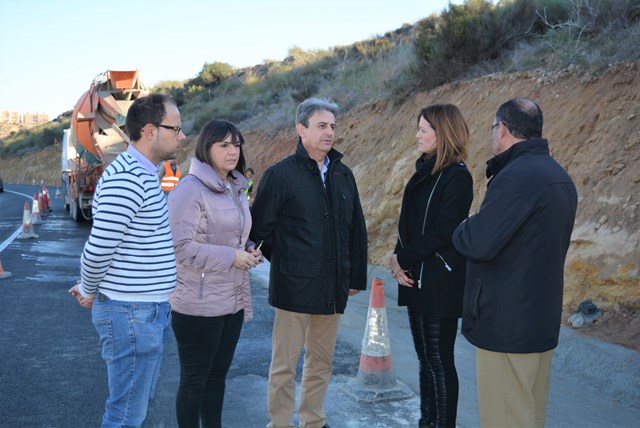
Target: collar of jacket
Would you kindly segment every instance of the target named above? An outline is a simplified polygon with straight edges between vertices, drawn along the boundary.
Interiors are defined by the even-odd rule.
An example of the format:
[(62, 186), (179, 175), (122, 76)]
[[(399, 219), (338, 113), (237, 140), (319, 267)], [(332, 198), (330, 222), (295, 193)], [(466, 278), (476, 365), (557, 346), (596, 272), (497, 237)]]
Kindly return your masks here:
[(415, 163), (416, 173), (422, 176), (426, 175), (431, 174), (432, 170), (435, 165), (435, 156), (429, 157), (425, 154), (423, 154), (417, 159)]
[(548, 141), (545, 139), (529, 139), (517, 143), (505, 151), (495, 156), (486, 162), (486, 177), (491, 178), (496, 175), (512, 160), (524, 154), (549, 154)]
[[(295, 154), (303, 158), (303, 159), (307, 164), (307, 166), (317, 168), (317, 162), (309, 156), (299, 137), (298, 141)], [(327, 155), (330, 161), (329, 166), (330, 169), (334, 165), (334, 161), (338, 161), (343, 157), (342, 153), (332, 148)]]
[[(193, 157), (191, 163), (189, 174), (196, 176), (204, 185), (213, 191), (218, 193), (222, 193), (226, 191), (225, 181), (219, 176), (212, 166), (198, 160), (197, 158)], [(230, 182), (243, 191), (247, 188), (247, 179), (237, 171), (233, 171), (229, 175)]]

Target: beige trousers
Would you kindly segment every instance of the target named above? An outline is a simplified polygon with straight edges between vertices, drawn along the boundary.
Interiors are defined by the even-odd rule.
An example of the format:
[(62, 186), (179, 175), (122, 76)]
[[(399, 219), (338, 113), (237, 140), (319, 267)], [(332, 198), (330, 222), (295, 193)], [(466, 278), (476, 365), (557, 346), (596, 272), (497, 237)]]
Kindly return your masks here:
[(482, 428), (493, 428), (506, 427), (510, 428), (533, 427), (540, 428), (544, 427), (553, 350), (540, 353), (519, 354), (507, 353), (498, 353), (476, 348), (476, 360), (478, 403), (481, 424)]
[(271, 428), (293, 427), (291, 420), (294, 409), (296, 368), (303, 345), (305, 352), (298, 412), (301, 428), (321, 428), (325, 423), (326, 417), (323, 404), (332, 371), (332, 363), (340, 314), (318, 315), (290, 312), (276, 308), (272, 339), (272, 359), (269, 372), (268, 389), (268, 409), (271, 421), (266, 427)]

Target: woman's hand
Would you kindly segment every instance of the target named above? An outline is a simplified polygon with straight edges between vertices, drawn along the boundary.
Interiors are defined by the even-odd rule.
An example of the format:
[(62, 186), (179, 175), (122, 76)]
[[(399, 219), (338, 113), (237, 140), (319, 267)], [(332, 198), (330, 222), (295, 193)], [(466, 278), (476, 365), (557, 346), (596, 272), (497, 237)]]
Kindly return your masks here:
[(233, 264), (237, 269), (247, 270), (252, 268), (256, 266), (261, 260), (261, 251), (260, 253), (260, 257), (256, 257), (256, 250), (252, 250), (252, 253), (239, 249), (235, 249), (235, 259)]
[(263, 262), (262, 253), (261, 249), (260, 249), (263, 242), (264, 241), (260, 241), (257, 247), (251, 248), (249, 249), (249, 253), (253, 256), (258, 259), (258, 263), (262, 263)]
[(403, 270), (399, 264), (397, 259), (397, 255), (393, 254), (390, 260), (391, 274), (398, 282), (401, 285), (409, 287), (414, 287), (415, 283), (408, 270)]

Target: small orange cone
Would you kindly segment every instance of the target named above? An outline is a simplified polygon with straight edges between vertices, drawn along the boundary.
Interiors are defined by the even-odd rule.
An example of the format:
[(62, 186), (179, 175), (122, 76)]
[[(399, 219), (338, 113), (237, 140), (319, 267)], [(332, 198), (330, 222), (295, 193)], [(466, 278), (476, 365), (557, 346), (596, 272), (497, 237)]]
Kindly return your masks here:
[(1, 260), (0, 261), (0, 279), (2, 279), (12, 277), (12, 273), (7, 271), (4, 271)]
[(38, 238), (39, 236), (35, 234), (31, 217), (31, 213), (29, 207), (29, 203), (25, 201), (24, 208), (23, 220), (22, 229), (22, 233), (16, 239)]
[(32, 209), (31, 214), (32, 224), (39, 224), (43, 223), (40, 213), (39, 208), (39, 203), (35, 193), (34, 192), (34, 197), (32, 205)]
[(343, 387), (344, 391), (358, 402), (375, 402), (392, 401), (411, 398), (414, 394), (408, 386), (396, 379), (392, 364), (387, 318), (384, 297), (383, 279), (375, 278), (372, 283), (367, 321), (357, 377)]

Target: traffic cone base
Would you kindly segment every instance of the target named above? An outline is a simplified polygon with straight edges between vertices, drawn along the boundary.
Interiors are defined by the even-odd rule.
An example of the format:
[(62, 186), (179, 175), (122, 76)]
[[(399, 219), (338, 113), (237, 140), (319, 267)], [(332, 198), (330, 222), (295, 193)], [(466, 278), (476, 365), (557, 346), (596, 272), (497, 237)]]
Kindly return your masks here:
[(12, 273), (7, 271), (4, 271), (1, 260), (0, 261), (0, 279), (2, 279), (12, 277)]
[(411, 398), (414, 394), (407, 385), (396, 379), (392, 363), (385, 305), (383, 284), (381, 279), (375, 278), (372, 285), (367, 321), (357, 377), (341, 389), (358, 402), (368, 402), (368, 403), (399, 400)]

